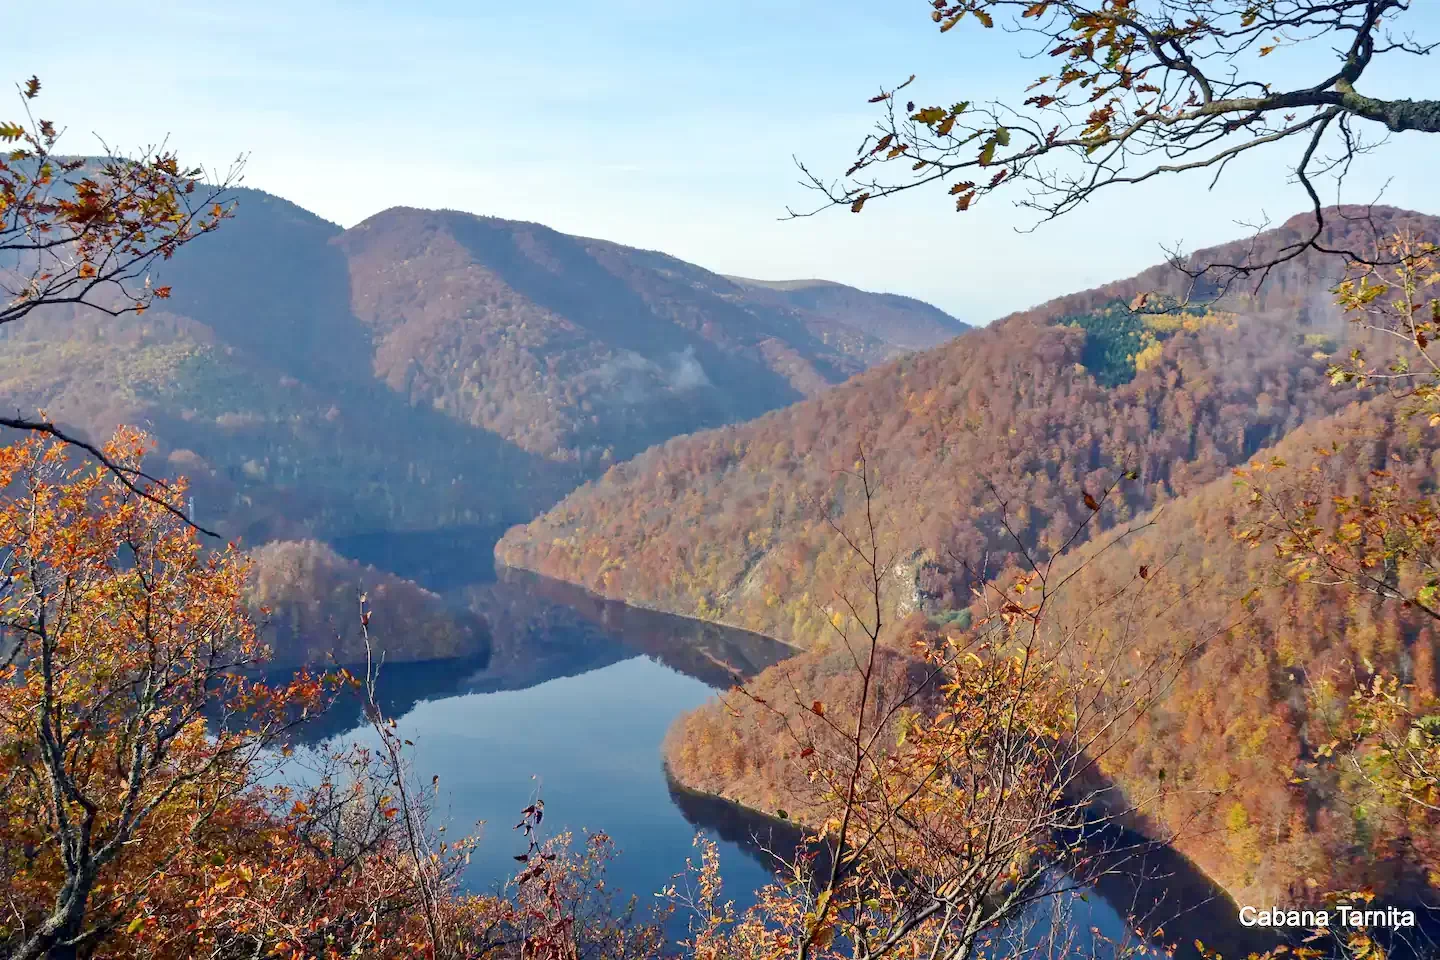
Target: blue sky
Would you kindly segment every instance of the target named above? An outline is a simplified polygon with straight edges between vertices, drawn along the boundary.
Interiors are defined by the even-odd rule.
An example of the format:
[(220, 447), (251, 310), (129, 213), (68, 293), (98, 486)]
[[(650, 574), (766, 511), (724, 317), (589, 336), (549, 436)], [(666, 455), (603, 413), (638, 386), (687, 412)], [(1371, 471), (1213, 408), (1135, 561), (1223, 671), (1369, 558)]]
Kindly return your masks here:
[[(770, 279), (816, 276), (926, 299), (973, 323), (1134, 272), (1159, 260), (1162, 244), (1202, 245), (1234, 238), (1263, 211), (1278, 222), (1306, 206), (1279, 166), (1296, 152), (1288, 144), (1259, 164), (1236, 166), (1215, 193), (1200, 179), (1170, 180), (1104, 196), (1077, 215), (1025, 235), (1032, 217), (1000, 196), (961, 216), (940, 192), (912, 192), (854, 215), (837, 210), (809, 220), (781, 221), (786, 205), (802, 206), (812, 198), (798, 184), (792, 154), (826, 172), (841, 173), (874, 118), (865, 98), (914, 72), (917, 101), (1013, 97), (1040, 71), (1015, 55), (1022, 48), (999, 30), (936, 33), (925, 0), (731, 0), (721, 5), (682, 0), (568, 0), (533, 2), (154, 2), (117, 16), (115, 4), (70, 0), (63, 32), (42, 3), (19, 6), (6, 15), (11, 35), (42, 38), (10, 58), (15, 81), (36, 72), (46, 85), (39, 112), (65, 125), (67, 151), (91, 152), (97, 135), (128, 149), (168, 138), (185, 159), (217, 166), (246, 151), (246, 185), (275, 192), (347, 227), (391, 205), (446, 207), (544, 223), (564, 231), (660, 250), (718, 271)], [(1347, 199), (1366, 200), (1386, 183), (1385, 201), (1440, 214), (1440, 180), (1432, 172), (1439, 142), (1408, 133), (1362, 164)], [(1418, 78), (1440, 76), (1440, 61), (1414, 61), (1407, 75), (1380, 76), (1364, 91), (1384, 95)], [(1425, 33), (1437, 33), (1440, 16), (1426, 8)]]

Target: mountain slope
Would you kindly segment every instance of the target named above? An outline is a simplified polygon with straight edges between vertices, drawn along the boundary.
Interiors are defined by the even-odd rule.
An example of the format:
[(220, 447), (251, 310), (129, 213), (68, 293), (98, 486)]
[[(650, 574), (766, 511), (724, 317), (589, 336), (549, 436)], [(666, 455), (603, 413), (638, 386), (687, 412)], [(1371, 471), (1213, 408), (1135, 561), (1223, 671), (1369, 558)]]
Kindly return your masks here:
[[(1326, 352), (1344, 349), (1346, 326), (1323, 309), (1325, 278), (1339, 263), (1306, 256), (1274, 272), (1258, 292), (1232, 295), (1216, 309), (1141, 320), (1112, 305), (1145, 290), (1182, 290), (1186, 277), (1165, 267), (1009, 317), (936, 348), (868, 371), (835, 390), (746, 424), (673, 440), (583, 486), (542, 517), (509, 531), (497, 547), (498, 562), (574, 582), (609, 596), (673, 612), (708, 617), (807, 646), (824, 633), (830, 588), (845, 578), (847, 552), (825, 519), (826, 510), (852, 531), (858, 521), (855, 487), (839, 482), (856, 464), (858, 444), (885, 484), (879, 509), (907, 557), (891, 588), (904, 594), (910, 609), (964, 607), (974, 578), (997, 570), (1014, 557), (1013, 529), (1027, 549), (1045, 555), (1088, 513), (1082, 500), (1132, 468), (1140, 477), (1120, 492), (1128, 514), (1194, 490), (1308, 420), (1333, 412), (1343, 400), (1325, 381)], [(1382, 211), (1383, 227), (1407, 224), (1439, 234), (1440, 222), (1401, 211)], [(1254, 241), (1261, 248), (1279, 248), (1301, 225), (1295, 222)], [(1252, 243), (1247, 241), (1201, 256), (1234, 256)]]
[(869, 293), (834, 282), (816, 279), (784, 281), (767, 281), (728, 276), (728, 280), (747, 290), (753, 298), (764, 301), (766, 292), (770, 293), (770, 301), (880, 338), (905, 349), (918, 350), (935, 346), (971, 328), (937, 308), (918, 300), (898, 295)]
[[(1062, 562), (1050, 582), (1066, 584), (1052, 595), (1048, 623), (1065, 626), (1067, 646), (1100, 663), (1155, 663), (1184, 652), (1177, 678), (1106, 751), (1097, 743), (1101, 771), (1148, 815), (1137, 827), (1172, 844), (1241, 903), (1311, 904), (1324, 890), (1372, 887), (1403, 901), (1440, 899), (1440, 885), (1415, 870), (1437, 849), (1433, 821), (1391, 816), (1354, 772), (1326, 757), (1320, 746), (1335, 738), (1334, 715), (1370, 667), (1393, 674), (1422, 694), (1440, 690), (1440, 627), (1421, 613), (1337, 587), (1275, 579), (1274, 554), (1238, 543), (1231, 530), (1250, 521), (1246, 494), (1227, 474), (1132, 520), (1135, 533), (1104, 548), (1095, 541)], [(826, 703), (832, 716), (854, 707), (856, 667), (847, 648), (816, 645), (745, 684), (750, 696), (712, 702), (677, 721), (665, 742), (668, 767), (681, 784), (765, 810), (783, 807), (803, 817), (812, 810), (819, 789), (806, 779), (781, 713), (801, 711), (812, 696)], [(1281, 458), (1295, 479), (1316, 469), (1337, 492), (1356, 493), (1369, 470), (1387, 468), (1407, 495), (1434, 488), (1440, 457), (1440, 431), (1400, 416), (1384, 397), (1308, 422), (1256, 459)], [(913, 642), (933, 643), (936, 635), (969, 627), (917, 614), (887, 631), (879, 675), (894, 699), (907, 689), (902, 677)]]
[(337, 242), (349, 259), (355, 312), (375, 335), (375, 375), (407, 398), (494, 432), (539, 456), (591, 466), (621, 460), (673, 435), (754, 417), (814, 393), (898, 352), (939, 342), (965, 326), (927, 305), (843, 288), (844, 308), (793, 303), (762, 288), (746, 286), (662, 254), (562, 234), (545, 227), (453, 212), (397, 208), (380, 213), (346, 232)]
[[(627, 455), (679, 433), (757, 415), (836, 381), (903, 348), (836, 320), (782, 305), (752, 304), (734, 283), (672, 258), (520, 224), (454, 213), (389, 210), (348, 232), (281, 198), (242, 188), (235, 217), (156, 267), (156, 281), (174, 292), (143, 315), (112, 319), (90, 312), (52, 308), (0, 330), (0, 394), (10, 406), (49, 415), (91, 437), (104, 437), (120, 422), (142, 425), (156, 437), (162, 472), (192, 474), (199, 521), (248, 542), (462, 526), (485, 530), (526, 519), (551, 505), (610, 457)], [(876, 297), (875, 317), (899, 314)]]

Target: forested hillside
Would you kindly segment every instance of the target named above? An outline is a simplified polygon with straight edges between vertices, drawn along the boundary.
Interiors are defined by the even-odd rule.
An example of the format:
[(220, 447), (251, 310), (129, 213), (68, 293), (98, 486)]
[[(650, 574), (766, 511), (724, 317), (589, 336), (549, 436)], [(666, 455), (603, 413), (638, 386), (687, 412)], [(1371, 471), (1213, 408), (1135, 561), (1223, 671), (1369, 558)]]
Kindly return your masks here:
[[(1329, 385), (1324, 374), (1329, 358), (1344, 352), (1351, 333), (1327, 300), (1328, 277), (1339, 276), (1343, 261), (1311, 253), (1278, 266), (1257, 290), (1238, 288), (1211, 306), (1135, 316), (1124, 308), (1138, 293), (1183, 293), (1189, 278), (1167, 266), (1007, 318), (934, 349), (870, 370), (840, 388), (750, 423), (673, 440), (607, 472), (525, 527), (512, 529), (496, 548), (499, 562), (578, 583), (606, 595), (755, 630), (804, 646), (826, 630), (828, 585), (838, 578), (844, 550), (825, 520), (825, 512), (853, 527), (855, 500), (842, 490), (837, 471), (853, 469), (860, 448), (881, 479), (880, 513), (909, 556), (892, 588), (909, 608), (934, 612), (966, 605), (976, 577), (995, 573), (1014, 557), (1016, 543), (999, 520), (1001, 500), (1009, 503), (1011, 527), (1025, 547), (1044, 557), (1086, 516), (1085, 493), (1095, 495), (1129, 469), (1139, 478), (1124, 487), (1115, 521), (1192, 492), (1309, 420), (1328, 415), (1349, 399)], [(1298, 222), (1227, 249), (1197, 252), (1196, 259), (1222, 257), (1236, 249), (1278, 249), (1299, 234)], [(1436, 220), (1388, 208), (1380, 212), (1381, 229), (1437, 230)], [(1337, 229), (1336, 242), (1371, 242)]]
[(371, 340), (349, 310), (349, 280), (344, 258), (331, 242), (341, 230), (288, 202), (256, 191), (241, 190), (235, 217), (202, 243), (188, 246), (159, 268), (173, 295), (142, 314), (109, 319), (90, 311), (47, 308), (0, 330), (0, 386), (13, 408), (37, 410), (92, 437), (105, 438), (118, 423), (143, 425), (160, 445), (153, 462), (165, 462), (164, 473), (191, 477), (197, 516), (201, 523), (254, 544), (270, 539), (333, 535), (388, 527), (407, 528), (513, 520), (558, 497), (574, 483), (574, 477), (486, 432), (473, 430), (433, 410), (414, 406), (376, 382), (370, 371)]
[[(965, 327), (926, 304), (841, 288), (842, 307), (791, 305), (664, 255), (559, 234), (546, 228), (455, 213), (392, 209), (348, 232), (278, 197), (238, 188), (236, 213), (216, 232), (156, 267), (156, 280), (171, 292), (141, 315), (107, 318), (90, 311), (50, 306), (0, 330), (0, 389), (14, 408), (49, 416), (94, 438), (105, 438), (118, 423), (142, 424), (157, 439), (167, 472), (191, 475), (200, 522), (249, 541), (518, 522), (553, 504), (589, 473), (678, 433), (748, 418), (808, 395), (911, 346), (931, 346)], [(913, 316), (902, 338), (885, 339), (889, 318)]]
[[(1146, 797), (1149, 817), (1136, 826), (1173, 844), (1241, 902), (1310, 902), (1319, 890), (1369, 884), (1396, 893), (1425, 885), (1413, 867), (1433, 857), (1436, 837), (1418, 826), (1413, 831), (1365, 800), (1367, 785), (1340, 767), (1316, 768), (1345, 699), (1373, 668), (1396, 673), (1423, 697), (1440, 687), (1440, 633), (1433, 620), (1338, 587), (1276, 579), (1273, 553), (1250, 549), (1233, 535), (1251, 519), (1246, 489), (1226, 474), (1129, 522), (1138, 532), (1102, 552), (1095, 543), (1061, 563), (1053, 582), (1077, 573), (1055, 596), (1054, 623), (1078, 626), (1066, 642), (1098, 659), (1123, 655), (1145, 660), (1192, 648), (1177, 680), (1100, 763), (1131, 803)], [(667, 761), (680, 783), (764, 810), (785, 809), (803, 818), (819, 803), (780, 716), (803, 713), (795, 691), (823, 700), (838, 717), (854, 696), (853, 659), (843, 644), (825, 642), (747, 683), (751, 698), (733, 694), (678, 721), (667, 742)], [(1318, 466), (1337, 495), (1355, 494), (1370, 469), (1389, 469), (1408, 493), (1433, 488), (1440, 463), (1440, 437), (1432, 427), (1418, 432), (1383, 399), (1307, 423), (1258, 458), (1279, 457), (1297, 477)], [(978, 605), (961, 618), (915, 614), (886, 632), (878, 700), (895, 699), (924, 672), (909, 653), (914, 643), (948, 632), (966, 632)], [(1122, 608), (1104, 604), (1142, 576), (1145, 584)]]
[(754, 417), (802, 398), (905, 350), (934, 346), (967, 327), (925, 303), (834, 286), (830, 299), (806, 300), (774, 295), (767, 286), (733, 281), (667, 255), (559, 233), (543, 226), (448, 211), (393, 209), (349, 229), (337, 242), (349, 261), (355, 313), (375, 337), (375, 375), (407, 399), (495, 433), (538, 456), (589, 467), (620, 461), (674, 435)]
[[(399, 662), (483, 657), (489, 653), (491, 635), (483, 618), (445, 603), (442, 598), (410, 581), (342, 557), (327, 545), (313, 541), (273, 541), (253, 551), (246, 599), (254, 612), (262, 638), (273, 652), (273, 665), (364, 664), (369, 653), (388, 662)], [(373, 612), (370, 622), (373, 650), (367, 651), (362, 633), (359, 598), (363, 591)]]

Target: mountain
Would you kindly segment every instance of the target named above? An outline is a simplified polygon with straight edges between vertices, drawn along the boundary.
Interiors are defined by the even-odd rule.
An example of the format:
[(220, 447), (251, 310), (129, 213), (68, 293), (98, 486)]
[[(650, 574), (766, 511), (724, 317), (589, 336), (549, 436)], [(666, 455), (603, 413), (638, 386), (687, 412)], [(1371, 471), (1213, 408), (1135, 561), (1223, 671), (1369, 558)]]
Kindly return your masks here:
[(827, 296), (810, 301), (720, 276), (666, 255), (559, 233), (543, 226), (459, 213), (396, 208), (354, 226), (336, 241), (350, 263), (353, 309), (375, 339), (375, 375), (406, 398), (495, 433), (538, 456), (590, 467), (622, 460), (672, 436), (756, 416), (798, 400), (906, 350), (933, 346), (966, 329), (965, 325), (920, 302), (825, 284)]
[[(581, 487), (546, 514), (508, 532), (497, 547), (497, 560), (639, 605), (718, 620), (805, 647), (825, 633), (830, 585), (840, 578), (848, 553), (825, 514), (852, 531), (859, 520), (858, 484), (843, 481), (861, 451), (883, 484), (880, 506), (883, 521), (907, 551), (903, 582), (890, 581), (911, 606), (934, 611), (966, 606), (975, 578), (993, 574), (1018, 556), (1012, 530), (1028, 550), (1045, 556), (1089, 513), (1082, 500), (1133, 468), (1139, 481), (1123, 485), (1121, 519), (1196, 490), (1307, 421), (1330, 414), (1348, 400), (1323, 376), (1329, 356), (1345, 349), (1355, 333), (1328, 305), (1327, 280), (1341, 270), (1338, 258), (1307, 255), (1280, 266), (1256, 289), (1238, 289), (1208, 308), (1139, 317), (1123, 306), (1142, 291), (1182, 291), (1189, 279), (1169, 266), (1016, 314), (936, 347), (871, 369), (837, 388), (754, 421), (668, 441)], [(1258, 238), (1196, 254), (1209, 261), (1282, 248), (1306, 226), (1300, 219)], [(1405, 227), (1440, 234), (1440, 221), (1388, 208), (1377, 213), (1382, 231)], [(1339, 217), (1337, 231), (1363, 229)], [(1365, 240), (1336, 233), (1335, 244)]]
[(350, 271), (334, 241), (341, 229), (279, 198), (242, 189), (236, 217), (157, 267), (158, 276), (174, 293), (142, 315), (107, 319), (88, 309), (36, 311), (23, 321), (0, 328), (0, 390), (13, 408), (46, 410), (52, 418), (99, 439), (123, 422), (147, 428), (159, 445), (150, 466), (158, 473), (190, 476), (198, 521), (249, 543), (393, 528), (510, 522), (561, 496), (576, 477), (487, 432), (472, 429), (432, 409), (414, 406), (373, 378), (369, 334), (349, 310)]
[[(109, 319), (87, 310), (47, 309), (0, 330), (0, 393), (12, 408), (37, 410), (91, 437), (104, 437), (120, 422), (145, 426), (157, 440), (158, 472), (190, 474), (199, 522), (254, 544), (272, 539), (338, 538), (394, 530), (500, 530), (551, 505), (588, 475), (674, 435), (751, 417), (809, 395), (916, 344), (934, 344), (964, 325), (935, 319), (933, 307), (845, 289), (846, 308), (793, 306), (668, 256), (560, 234), (547, 228), (447, 211), (388, 210), (347, 231), (279, 197), (240, 188), (236, 216), (156, 267), (156, 281), (174, 292), (143, 315)], [(892, 318), (904, 333), (886, 338)], [(475, 546), (488, 553), (494, 532)]]
[[(1393, 899), (1435, 899), (1434, 881), (1417, 872), (1417, 863), (1432, 862), (1440, 839), (1424, 821), (1385, 815), (1364, 781), (1338, 765), (1315, 764), (1334, 735), (1334, 713), (1354, 686), (1361, 663), (1394, 673), (1423, 696), (1440, 690), (1440, 626), (1421, 613), (1319, 584), (1275, 579), (1273, 553), (1250, 549), (1231, 534), (1249, 519), (1247, 492), (1223, 475), (1128, 522), (1135, 532), (1117, 542), (1093, 541), (1058, 567), (1051, 582), (1069, 581), (1053, 598), (1049, 622), (1067, 625), (1066, 644), (1099, 662), (1153, 663), (1181, 654), (1182, 667), (1168, 688), (1107, 751), (1097, 743), (1100, 770), (1124, 798), (1118, 810), (1143, 803), (1148, 816), (1133, 826), (1170, 844), (1242, 903), (1310, 904), (1324, 890), (1372, 887)], [(854, 697), (854, 662), (845, 646), (818, 644), (747, 682), (748, 696), (715, 701), (677, 720), (666, 741), (667, 768), (684, 787), (724, 796), (759, 810), (787, 809), (802, 820), (815, 810), (820, 788), (803, 776), (786, 729), (812, 697), (828, 704), (827, 716), (840, 716)], [(1440, 430), (1397, 415), (1395, 404), (1380, 398), (1310, 421), (1256, 458), (1281, 458), (1298, 477), (1317, 469), (1341, 493), (1355, 493), (1368, 470), (1387, 468), (1407, 495), (1434, 489), (1435, 463), (1440, 461)], [(922, 665), (908, 653), (918, 641), (928, 647), (940, 633), (968, 629), (978, 604), (960, 618), (914, 614), (892, 630), (878, 660), (875, 703), (892, 703), (917, 684)], [(1149, 579), (1122, 604), (1109, 603), (1137, 582), (1137, 570)]]
[[(1073, 648), (1106, 663), (1135, 643), (1145, 663), (1172, 657), (1180, 673), (1123, 744), (1105, 756), (1100, 770), (1120, 796), (1158, 798), (1135, 828), (1172, 843), (1240, 902), (1312, 903), (1321, 891), (1367, 885), (1408, 903), (1434, 896), (1433, 881), (1415, 870), (1435, 853), (1433, 831), (1368, 808), (1364, 783), (1315, 762), (1332, 736), (1332, 711), (1353, 688), (1358, 663), (1394, 673), (1422, 693), (1440, 689), (1440, 631), (1416, 611), (1386, 607), (1338, 589), (1276, 580), (1273, 554), (1248, 549), (1231, 536), (1248, 509), (1231, 468), (1277, 456), (1301, 476), (1322, 476), (1339, 492), (1354, 492), (1371, 470), (1386, 468), (1410, 494), (1434, 490), (1440, 433), (1399, 416), (1392, 400), (1333, 387), (1324, 372), (1331, 359), (1372, 341), (1329, 306), (1340, 260), (1309, 254), (1284, 264), (1255, 286), (1198, 292), (1222, 297), (1208, 306), (1137, 315), (1125, 307), (1141, 292), (1181, 293), (1189, 278), (1167, 266), (1017, 313), (932, 349), (873, 368), (834, 390), (748, 423), (673, 440), (587, 483), (546, 514), (508, 532), (496, 549), (499, 563), (570, 581), (617, 599), (755, 630), (805, 648), (745, 685), (750, 695), (711, 704), (677, 722), (665, 744), (669, 769), (681, 785), (769, 811), (781, 806), (804, 820), (815, 793), (787, 748), (785, 711), (805, 711), (813, 696), (840, 718), (853, 691), (854, 660), (844, 644), (827, 640), (836, 589), (851, 586), (852, 550), (830, 522), (852, 535), (863, 531), (864, 500), (852, 475), (866, 468), (877, 478), (881, 554), (896, 551), (899, 562), (881, 587), (893, 627), (877, 661), (877, 698), (909, 688), (918, 672), (910, 644), (971, 627), (975, 585), (1021, 567), (1023, 553), (1043, 563), (1093, 511), (1085, 501), (1116, 485), (1076, 553), (1061, 560), (1056, 581), (1073, 575), (1048, 616), (1073, 628)], [(1196, 261), (1278, 251), (1303, 234), (1299, 219), (1255, 239), (1200, 252)], [(1378, 229), (1440, 237), (1440, 219), (1382, 209)], [(1340, 220), (1326, 242), (1365, 250), (1369, 226)], [(1123, 608), (1103, 605), (1139, 576), (1145, 585)], [(1122, 526), (1135, 531), (1117, 543), (1093, 533)]]
[(967, 330), (968, 326), (929, 304), (901, 295), (868, 293), (837, 283), (817, 279), (782, 281), (767, 281), (727, 276), (728, 280), (747, 290), (754, 299), (762, 300), (767, 291), (773, 296), (773, 302), (864, 333), (905, 349), (919, 350), (934, 346)]

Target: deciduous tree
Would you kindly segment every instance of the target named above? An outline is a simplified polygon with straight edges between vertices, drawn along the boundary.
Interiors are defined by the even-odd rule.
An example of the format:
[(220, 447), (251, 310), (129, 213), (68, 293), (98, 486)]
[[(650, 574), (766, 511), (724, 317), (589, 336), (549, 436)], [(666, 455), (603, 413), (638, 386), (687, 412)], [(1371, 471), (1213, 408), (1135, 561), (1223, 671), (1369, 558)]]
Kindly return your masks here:
[[(1291, 150), (1286, 165), (1314, 205), (1312, 228), (1278, 251), (1186, 266), (1196, 275), (1210, 270), (1230, 279), (1263, 271), (1312, 249), (1367, 259), (1368, 249), (1335, 248), (1324, 236), (1328, 216), (1316, 180), (1329, 173), (1342, 180), (1354, 159), (1394, 132), (1440, 133), (1440, 93), (1419, 89), (1420, 98), (1378, 97), (1364, 92), (1386, 66), (1400, 69), (1440, 47), (1406, 0), (1196, 0), (1184, 4), (1143, 0), (931, 0), (931, 17), (942, 33), (975, 25), (988, 48), (1002, 29), (1030, 43), (1040, 70), (1033, 83), (1006, 100), (986, 104), (962, 94), (923, 104), (909, 98), (912, 78), (871, 98), (883, 110), (875, 133), (864, 138), (854, 162), (838, 182), (801, 167), (827, 206), (844, 205), (859, 213), (867, 202), (918, 187), (947, 188), (958, 211), (966, 211), (993, 193), (1012, 194), (1043, 221), (1070, 214), (1103, 190), (1172, 175), (1193, 174), (1215, 184), (1233, 161), (1247, 154)], [(1416, 81), (1428, 74), (1414, 69), (1406, 75)]]

